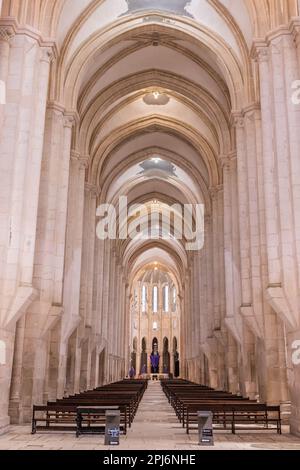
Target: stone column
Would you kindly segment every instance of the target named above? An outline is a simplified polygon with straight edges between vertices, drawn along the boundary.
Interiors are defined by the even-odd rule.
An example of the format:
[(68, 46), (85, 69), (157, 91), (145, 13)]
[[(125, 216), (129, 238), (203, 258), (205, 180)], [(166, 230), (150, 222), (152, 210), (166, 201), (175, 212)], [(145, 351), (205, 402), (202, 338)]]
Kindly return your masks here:
[(291, 21), (289, 28), (291, 32), (292, 36), (294, 40), (297, 56), (297, 60), (298, 72), (300, 69), (300, 21), (299, 19), (295, 19)]
[(205, 246), (204, 251), (206, 259), (206, 279), (207, 301), (207, 319), (208, 333), (210, 337), (213, 333), (214, 327), (214, 319), (213, 296), (213, 267), (212, 234), (212, 215), (205, 215)]
[(70, 178), (68, 202), (67, 238), (64, 277), (64, 309), (63, 325), (64, 337), (67, 339), (77, 326), (80, 319), (79, 314), (80, 280), (83, 231), (84, 186), (85, 172), (87, 159), (79, 156), (76, 152), (72, 152), (71, 159)]
[(240, 391), (239, 385), (238, 366), (238, 348), (237, 343), (234, 338), (232, 334), (228, 331), (227, 352), (227, 357), (226, 359), (228, 375), (228, 390), (232, 393), (239, 393)]
[(249, 306), (252, 304), (251, 281), (251, 277), (250, 272), (251, 268), (250, 259), (250, 244), (249, 235), (250, 231), (249, 220), (249, 200), (247, 188), (248, 177), (247, 158), (247, 148), (245, 145), (244, 118), (240, 115), (234, 115), (234, 123), (236, 135), (237, 161), (238, 201), (239, 238), (240, 242), (241, 275), (241, 288), (242, 306)]
[[(60, 349), (59, 386), (59, 396), (64, 392), (64, 386), (66, 374), (68, 341), (77, 329), (80, 323), (79, 308), (80, 286), (81, 261), (82, 249), (83, 223), (84, 187), (85, 172), (87, 161), (86, 157), (82, 157), (76, 152), (72, 150), (71, 157), (67, 213), (67, 224), (66, 245), (64, 271), (63, 296), (64, 310), (62, 318), (62, 332)], [(74, 356), (77, 362), (80, 361), (78, 350)]]
[(109, 319), (108, 315), (109, 301), (110, 271), (111, 267), (110, 259), (111, 255), (110, 242), (111, 241), (107, 240), (104, 243), (104, 260), (102, 292), (102, 312), (101, 316), (102, 320), (101, 325), (101, 334), (106, 341), (108, 341), (108, 325)]
[(271, 95), (271, 83), (272, 83), (269, 65), (269, 49), (265, 46), (257, 47), (257, 58), (259, 66), (260, 92), (261, 105), (263, 154), (262, 153), (263, 165), (264, 195), (265, 203), (266, 240), (268, 259), (268, 276), (270, 285), (280, 285), (281, 281), (280, 272), (280, 263), (278, 249), (280, 243), (279, 238), (279, 225), (277, 203), (278, 198), (277, 191), (277, 186), (275, 176), (275, 158), (274, 151), (273, 128), (271, 124), (273, 121)]
[(112, 247), (110, 258), (110, 274), (108, 296), (108, 334), (109, 354), (114, 355), (115, 338), (116, 328), (117, 328), (116, 321), (115, 301), (116, 285), (116, 254), (115, 249), (116, 248)]
[(226, 317), (232, 316), (234, 312), (233, 289), (233, 267), (231, 251), (232, 250), (231, 243), (231, 220), (232, 216), (231, 211), (231, 194), (230, 190), (231, 182), (231, 173), (230, 160), (224, 159), (223, 164), (224, 197), (224, 254), (225, 276), (226, 298)]
[[(121, 289), (122, 288), (121, 283), (121, 261), (119, 257), (117, 259), (117, 281), (116, 302), (116, 322), (117, 326), (116, 331), (116, 354), (120, 359), (121, 351), (121, 341), (122, 337), (121, 322), (121, 307), (120, 303)], [(118, 365), (117, 372), (119, 371), (119, 363)]]
[(13, 365), (10, 390), (9, 415), (11, 419), (11, 424), (16, 424), (20, 422), (21, 410), (22, 377), (22, 370), (23, 360), (24, 346), (25, 324), (25, 316), (24, 314), (18, 322), (17, 321), (14, 349)]
[[(127, 376), (130, 366), (130, 330), (131, 326), (130, 321), (130, 292), (129, 285), (127, 282), (125, 285), (125, 336), (124, 334), (125, 340), (125, 372)], [(149, 345), (146, 346), (149, 348)]]
[(286, 338), (286, 350), (288, 369), (288, 381), (291, 404), (291, 408), (290, 427), (291, 433), (296, 435), (300, 437), (300, 327), (298, 330), (287, 333)]
[(95, 225), (96, 213), (96, 200), (97, 194), (96, 187), (87, 183), (85, 185), (84, 221), (83, 228), (82, 266), (81, 273), (80, 311), (81, 317), (85, 319), (85, 325), (92, 326), (92, 304), (93, 286), (94, 264), (95, 242), (96, 229)]
[[(9, 67), (10, 45), (10, 41), (14, 34), (12, 27), (0, 27), (0, 93), (4, 95), (0, 97), (0, 141), (2, 146), (2, 135), (5, 130), (4, 120), (5, 114), (5, 109), (7, 97), (7, 83)], [(0, 273), (0, 288), (3, 281), (4, 265), (3, 263), (4, 259), (4, 255), (3, 255), (7, 239), (8, 217), (3, 217), (2, 213), (6, 214), (9, 201), (9, 191), (5, 191), (5, 187), (10, 183), (7, 180), (7, 175), (2, 175), (3, 170), (1, 165), (1, 175), (0, 179), (2, 191), (0, 199)]]
[(213, 247), (212, 251), (213, 257), (213, 288), (214, 296), (213, 294), (214, 304), (214, 328), (219, 329), (221, 325), (221, 287), (220, 283), (221, 279), (220, 267), (220, 258), (219, 247), (220, 237), (219, 214), (219, 188), (211, 188), (210, 192), (212, 204), (212, 241)]
[[(25, 35), (18, 34), (12, 42), (8, 60), (7, 56), (8, 48), (2, 44), (1, 71), (2, 77), (6, 78), (7, 92), (5, 105), (0, 148), (1, 157), (5, 163), (2, 174), (5, 179), (4, 189), (6, 198), (0, 201), (0, 211), (3, 215), (0, 224), (3, 230), (0, 236), (0, 242), (1, 260), (6, 259), (8, 264), (0, 266), (2, 290), (2, 320), (12, 340), (12, 333), (19, 318), (25, 313), (26, 309), (36, 294), (32, 286), (33, 282), (33, 268), (36, 238), (37, 215), (40, 175), (44, 134), (46, 101), (48, 89), (49, 69), (52, 56), (52, 50), (48, 48), (41, 48), (37, 41)], [(7, 357), (7, 364), (11, 364), (12, 357)], [(12, 342), (7, 351), (12, 352)], [(14, 396), (16, 399), (17, 393), (15, 388)]]
[(122, 284), (121, 305), (121, 324), (122, 328), (121, 347), (121, 357), (126, 360), (126, 349), (127, 351), (126, 344), (127, 346), (126, 337), (126, 332), (127, 328), (126, 319), (126, 282), (124, 272), (122, 272)]
[(193, 346), (190, 352), (190, 357), (194, 357), (195, 355), (196, 344), (195, 330), (197, 306), (197, 294), (198, 292), (195, 287), (197, 263), (196, 260), (196, 253), (193, 253), (191, 260), (191, 281), (190, 285), (191, 309), (190, 314), (191, 316), (189, 324), (190, 333), (189, 338), (191, 345)]
[[(284, 35), (280, 35), (272, 40), (270, 46), (270, 60), (272, 72), (273, 90), (272, 89), (274, 125), (275, 161), (275, 173), (277, 189), (278, 224), (279, 250), (281, 270), (280, 274), (281, 292), (288, 302), (291, 309), (291, 315), (290, 322), (294, 323), (294, 316), (298, 317), (298, 302), (296, 274), (296, 263), (294, 237), (294, 210), (292, 198), (293, 192), (291, 189), (296, 184), (298, 187), (299, 181), (296, 176), (300, 177), (299, 166), (299, 151), (296, 146), (298, 142), (293, 140), (294, 132), (292, 125), (288, 118), (292, 118), (292, 112), (288, 117), (286, 99), (285, 79), (283, 71), (286, 67), (289, 78), (292, 78), (290, 67), (290, 62), (284, 60), (288, 54), (284, 54), (284, 46), (287, 39)], [(296, 180), (290, 180), (294, 170), (296, 172), (295, 176)], [(288, 130), (293, 130), (291, 135)], [(290, 47), (293, 45), (288, 43)]]
[(0, 141), (1, 139), (1, 133), (3, 128), (4, 120), (4, 110), (6, 99), (6, 93), (8, 73), (9, 67), (10, 45), (10, 41), (14, 35), (14, 31), (12, 27), (8, 26), (0, 26), (0, 87), (0, 94), (1, 92), (0, 99)]

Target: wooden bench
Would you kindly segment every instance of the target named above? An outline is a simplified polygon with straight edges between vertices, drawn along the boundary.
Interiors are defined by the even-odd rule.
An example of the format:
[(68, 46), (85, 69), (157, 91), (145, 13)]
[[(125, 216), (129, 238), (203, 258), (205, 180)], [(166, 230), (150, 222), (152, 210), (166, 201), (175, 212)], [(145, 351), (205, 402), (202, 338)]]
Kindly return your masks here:
[[(52, 406), (44, 406), (34, 405), (33, 409), (32, 424), (32, 434), (34, 434), (38, 431), (51, 431), (70, 432), (70, 431), (78, 433), (78, 409), (82, 409), (83, 407), (75, 405), (76, 406), (61, 406), (52, 404)], [(126, 435), (128, 425), (127, 420), (127, 414), (126, 409), (118, 406), (109, 406), (93, 406), (85, 407), (90, 410), (94, 410), (94, 412), (90, 411), (85, 414), (83, 421), (81, 419), (81, 429), (85, 425), (90, 428), (97, 424), (97, 426), (89, 430), (94, 433), (104, 433), (105, 429), (105, 422), (106, 410), (113, 409), (120, 409), (120, 430)]]
[(228, 392), (212, 389), (208, 387), (181, 380), (171, 381), (161, 381), (162, 388), (183, 427), (186, 427), (187, 434), (195, 423), (198, 427), (198, 411), (213, 411), (213, 424), (222, 429), (231, 429), (232, 433), (235, 433), (237, 429), (276, 429), (277, 433), (281, 434), (281, 425), (280, 406), (271, 406)]
[(78, 431), (78, 409), (82, 409), (96, 410), (94, 414), (90, 412), (83, 413), (82, 427), (93, 428), (92, 432), (105, 430), (105, 414), (108, 409), (120, 409), (120, 429), (125, 435), (128, 427), (130, 427), (135, 415), (141, 399), (147, 387), (147, 380), (128, 381), (126, 380), (120, 382), (84, 392), (50, 402), (43, 406), (37, 405), (33, 405), (32, 426), (32, 433), (34, 434), (38, 431)]
[(105, 434), (106, 418), (106, 412), (110, 410), (119, 410), (118, 406), (105, 407), (101, 406), (78, 407), (77, 410), (76, 425), (77, 423), (76, 437), (78, 437), (82, 434)]
[(235, 434), (237, 429), (250, 430), (269, 430), (274, 428), (270, 428), (270, 425), (274, 425), (278, 434), (281, 434), (281, 425), (280, 406), (271, 406), (259, 403), (212, 403), (202, 404), (198, 403), (196, 404), (188, 404), (186, 410), (186, 431), (188, 435), (191, 428), (196, 425), (198, 428), (198, 411), (212, 411), (213, 415), (213, 423), (217, 425), (221, 429), (226, 429), (230, 428), (233, 434)]

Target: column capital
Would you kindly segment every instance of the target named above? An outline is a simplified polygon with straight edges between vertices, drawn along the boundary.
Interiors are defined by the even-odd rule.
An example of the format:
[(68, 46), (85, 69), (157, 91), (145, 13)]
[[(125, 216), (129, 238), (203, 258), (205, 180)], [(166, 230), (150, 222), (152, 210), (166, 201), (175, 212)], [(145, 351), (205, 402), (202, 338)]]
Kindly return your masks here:
[(211, 187), (209, 188), (209, 192), (212, 199), (218, 198), (217, 197), (219, 193), (219, 192), (223, 191), (223, 185), (216, 185), (218, 186)]
[(0, 41), (8, 42), (14, 37), (15, 33), (15, 29), (10, 25), (1, 25), (0, 23)]
[(78, 161), (80, 158), (80, 153), (73, 149), (72, 151), (71, 149), (71, 159), (75, 161)]
[(212, 218), (211, 214), (207, 214), (204, 216), (204, 220), (205, 226), (210, 224), (212, 220)]
[(41, 59), (40, 57), (41, 62), (45, 62), (49, 64), (50, 64), (56, 59), (56, 55), (53, 47), (47, 46), (41, 48)]
[(284, 39), (293, 39), (292, 35), (291, 34), (291, 29), (285, 25), (281, 25), (276, 28), (268, 33), (266, 37), (266, 42), (267, 40), (268, 45), (275, 45), (276, 47), (280, 44), (281, 44)]
[(258, 103), (253, 103), (248, 106), (244, 108), (243, 109), (242, 111), (244, 118), (252, 119), (258, 115), (258, 114), (261, 110), (260, 104)]
[(85, 185), (85, 190), (86, 192), (91, 194), (92, 197), (98, 197), (99, 193), (99, 189), (96, 185), (86, 182)]
[(81, 156), (80, 152), (77, 151), (73, 149), (72, 151), (71, 149), (71, 160), (78, 163), (80, 168), (85, 170), (88, 166), (89, 160), (89, 156)]
[(232, 151), (226, 156), (220, 156), (219, 159), (221, 163), (222, 168), (225, 169), (229, 169), (231, 164), (231, 162), (233, 162), (237, 159), (237, 155), (236, 151)]
[(289, 31), (291, 32), (292, 36), (293, 39), (297, 47), (300, 47), (300, 20), (297, 18), (293, 18), (295, 19), (292, 19), (289, 25)]
[(89, 164), (89, 156), (87, 155), (83, 156), (80, 156), (79, 160), (80, 166), (80, 167), (82, 170), (86, 170), (88, 168)]
[(62, 114), (64, 114), (65, 110), (64, 106), (59, 103), (55, 101), (48, 101), (47, 104), (47, 111), (50, 110), (55, 112), (61, 115)]
[(230, 117), (231, 125), (231, 126), (239, 129), (244, 128), (244, 118), (242, 113), (233, 111), (231, 114), (231, 119)]
[[(72, 124), (72, 126), (79, 122), (79, 116), (77, 112), (78, 111), (70, 110), (69, 110), (64, 112), (64, 116), (66, 119), (66, 127), (69, 127), (70, 124)], [(67, 122), (70, 121), (69, 123)]]
[(64, 119), (63, 121), (64, 127), (71, 129), (72, 129), (75, 123), (75, 118), (73, 114), (69, 113), (65, 113), (64, 115)]
[(254, 41), (251, 50), (251, 56), (255, 61), (259, 63), (268, 62), (269, 58), (269, 50), (267, 42), (263, 40), (256, 40), (258, 41)]

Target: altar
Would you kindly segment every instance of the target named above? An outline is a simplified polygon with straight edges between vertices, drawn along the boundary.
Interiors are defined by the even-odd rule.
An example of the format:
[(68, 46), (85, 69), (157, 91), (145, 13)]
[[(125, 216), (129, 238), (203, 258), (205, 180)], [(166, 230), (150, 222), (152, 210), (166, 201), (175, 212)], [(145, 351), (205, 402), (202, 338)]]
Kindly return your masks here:
[(169, 379), (169, 374), (163, 373), (151, 373), (150, 376), (150, 380), (162, 380)]
[(153, 381), (158, 380), (162, 380), (169, 379), (170, 377), (170, 375), (165, 373), (152, 373), (150, 374), (143, 374), (142, 373), (141, 378)]

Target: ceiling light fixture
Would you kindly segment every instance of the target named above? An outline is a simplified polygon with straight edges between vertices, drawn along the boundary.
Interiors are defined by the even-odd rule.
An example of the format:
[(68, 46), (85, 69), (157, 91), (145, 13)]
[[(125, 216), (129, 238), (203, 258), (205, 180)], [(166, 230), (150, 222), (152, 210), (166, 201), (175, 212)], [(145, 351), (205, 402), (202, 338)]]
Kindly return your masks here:
[(156, 164), (157, 164), (162, 160), (158, 157), (154, 157), (153, 159), (152, 157), (152, 161)]
[(154, 99), (157, 100), (158, 100), (160, 96), (160, 92), (156, 91), (154, 91), (153, 94)]

